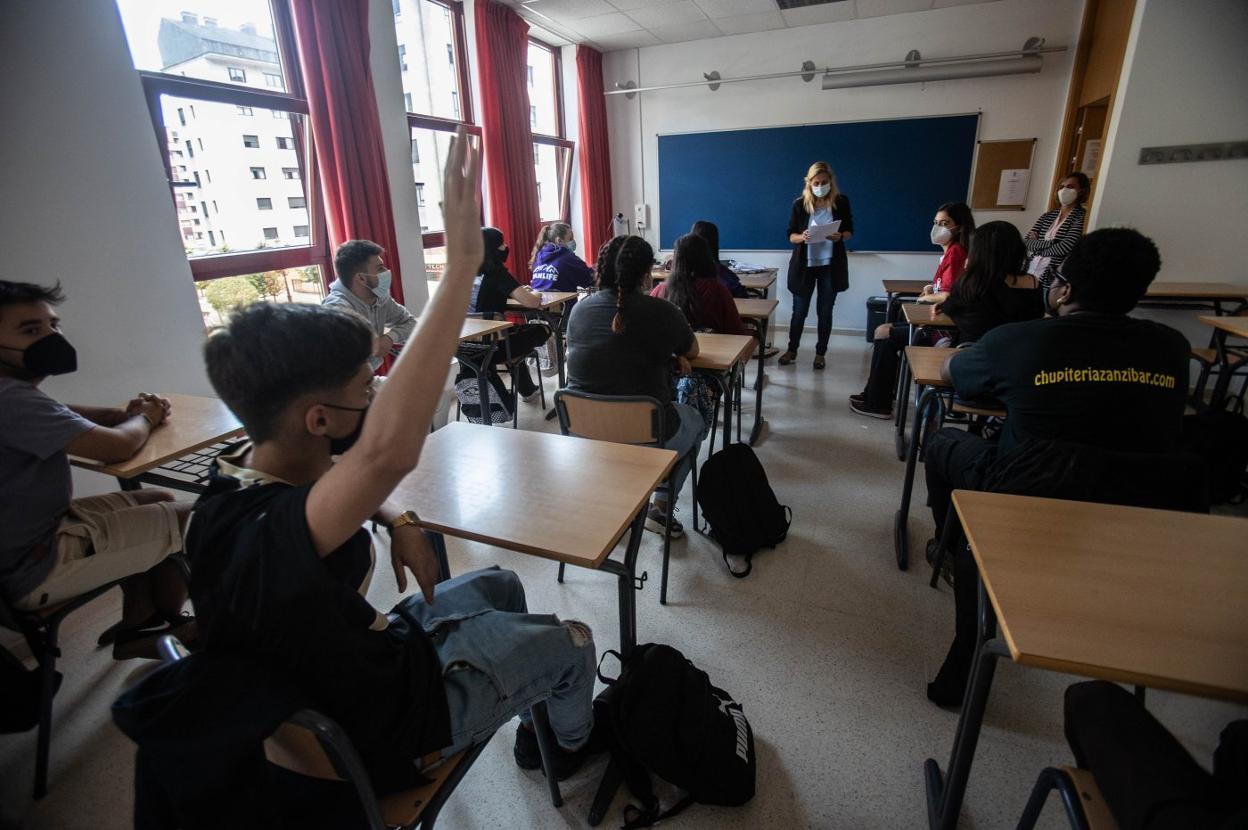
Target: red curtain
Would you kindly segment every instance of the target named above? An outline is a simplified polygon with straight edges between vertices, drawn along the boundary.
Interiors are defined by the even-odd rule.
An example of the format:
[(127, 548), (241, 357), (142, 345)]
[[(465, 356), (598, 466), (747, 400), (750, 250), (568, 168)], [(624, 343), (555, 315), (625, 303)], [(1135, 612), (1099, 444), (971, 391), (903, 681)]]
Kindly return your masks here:
[(379, 115), (369, 63), (368, 0), (292, 0), (291, 6), (310, 114), (309, 121), (316, 150), (330, 241), (334, 247), (349, 239), (370, 239), (385, 249), (385, 262), (392, 274), (391, 295), (400, 303), (404, 302), (398, 250)]
[(577, 67), (579, 106), (579, 166), (583, 212), (583, 225), (580, 236), (584, 241), (584, 258), (592, 265), (600, 246), (612, 236), (612, 194), (608, 131), (602, 70), (602, 53), (585, 45), (577, 45)]
[(540, 220), (527, 87), (528, 25), (511, 9), (492, 0), (480, 0), (474, 5), (482, 99), (481, 115), (489, 222), (500, 230), (513, 253), (508, 264), (511, 272), (523, 285), (532, 281), (526, 257), (540, 227)]

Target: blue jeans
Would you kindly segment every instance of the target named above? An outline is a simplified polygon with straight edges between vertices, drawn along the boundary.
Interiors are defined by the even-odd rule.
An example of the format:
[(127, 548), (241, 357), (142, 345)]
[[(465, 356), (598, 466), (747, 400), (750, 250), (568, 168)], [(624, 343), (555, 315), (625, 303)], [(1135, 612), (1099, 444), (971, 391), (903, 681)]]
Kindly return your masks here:
[(830, 266), (807, 267), (806, 276), (807, 284), (805, 292), (793, 292), (793, 307), (790, 327), (788, 351), (796, 353), (799, 347), (812, 296), (816, 295), (817, 331), (816, 355), (825, 355), (832, 327), (833, 309), (837, 293), (833, 287), (832, 271)]
[[(708, 433), (706, 422), (695, 407), (681, 403), (672, 403), (679, 416), (679, 428), (673, 436), (663, 443), (663, 447), (677, 452), (681, 458), (672, 472), (673, 493), (678, 497), (691, 470), (702, 442)], [(667, 487), (666, 482), (655, 491), (662, 498), (667, 498)], [(692, 458), (685, 459), (692, 449)]]
[(592, 702), (597, 663), (591, 630), (581, 622), (559, 620), (556, 616), (528, 614), (522, 583), (514, 573), (495, 567), (457, 576), (436, 586), (434, 605), (428, 606), (420, 595), (405, 598), (394, 610), (429, 634), (440, 659), (450, 715), (451, 743), (442, 753), (446, 758), (486, 738), (518, 714), (525, 723), (530, 720), (529, 707), (545, 699), (551, 728), (559, 745), (572, 751), (587, 742), (593, 725)]

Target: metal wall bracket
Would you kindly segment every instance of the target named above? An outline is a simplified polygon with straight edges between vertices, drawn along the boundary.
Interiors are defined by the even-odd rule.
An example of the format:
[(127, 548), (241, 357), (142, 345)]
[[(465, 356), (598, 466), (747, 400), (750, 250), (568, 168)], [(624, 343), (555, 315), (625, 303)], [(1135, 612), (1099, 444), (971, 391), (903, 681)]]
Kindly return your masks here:
[[(624, 83), (616, 83), (615, 85), (618, 90), (631, 90), (636, 89), (637, 85), (635, 82), (630, 80)], [(629, 92), (625, 91), (625, 97), (630, 100), (633, 99), (637, 96), (638, 92)]]
[(721, 85), (721, 74), (717, 71), (713, 71), (708, 74), (704, 73), (703, 77), (710, 83), (708, 85), (710, 90), (715, 91), (719, 89)]
[(1227, 160), (1248, 159), (1248, 141), (1230, 141), (1213, 143), (1150, 147), (1141, 148), (1138, 164), (1144, 165)]
[(800, 77), (805, 82), (810, 82), (814, 79), (816, 72), (816, 66), (814, 62), (806, 59), (801, 65), (802, 73)]

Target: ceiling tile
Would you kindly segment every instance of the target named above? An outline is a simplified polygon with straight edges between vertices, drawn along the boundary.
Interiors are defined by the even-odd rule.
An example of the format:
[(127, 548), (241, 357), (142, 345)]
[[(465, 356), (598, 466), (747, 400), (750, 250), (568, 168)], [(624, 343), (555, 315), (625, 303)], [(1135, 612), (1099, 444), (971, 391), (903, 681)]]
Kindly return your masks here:
[(670, 0), (608, 0), (614, 7), (622, 11), (629, 11), (640, 8), (651, 6), (663, 5), (672, 1)]
[(680, 0), (659, 6), (655, 6), (636, 9), (628, 12), (628, 16), (642, 27), (653, 31), (662, 27), (669, 27), (706, 21), (706, 15), (690, 0)]
[(535, 0), (536, 2), (526, 3), (520, 6), (522, 10), (526, 9), (551, 18), (558, 22), (562, 22), (566, 20), (608, 14), (617, 10), (605, 0)]
[(932, 0), (856, 0), (857, 10), (857, 17), (864, 18), (929, 10), (932, 6)]
[(853, 2), (839, 2), (822, 5), (811, 6), (781, 11), (787, 26), (799, 26), (851, 20), (855, 18), (855, 8)]
[(662, 42), (653, 34), (645, 30), (598, 37), (594, 38), (594, 42), (605, 52), (658, 45)]
[(785, 28), (785, 21), (778, 10), (759, 14), (751, 14), (720, 18), (714, 20), (715, 25), (725, 34), (740, 34)]
[(583, 35), (596, 40), (600, 37), (614, 35), (639, 30), (643, 28), (623, 13), (616, 12), (608, 14), (565, 21), (568, 27)]
[(716, 20), (726, 17), (735, 17), (768, 12), (779, 15), (775, 0), (693, 0), (711, 20)]
[(994, 2), (997, 0), (935, 0), (934, 8), (941, 8), (962, 5), (974, 4), (990, 2)]
[(649, 30), (665, 43), (677, 43), (720, 36), (722, 32), (710, 21), (705, 19), (696, 22), (653, 28)]

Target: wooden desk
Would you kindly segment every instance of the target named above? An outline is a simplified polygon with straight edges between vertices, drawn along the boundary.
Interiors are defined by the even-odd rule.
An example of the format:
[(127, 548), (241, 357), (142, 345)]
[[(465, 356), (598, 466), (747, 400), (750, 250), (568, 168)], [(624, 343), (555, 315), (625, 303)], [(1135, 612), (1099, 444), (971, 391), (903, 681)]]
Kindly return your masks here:
[[(636, 642), (634, 573), (650, 495), (676, 461), (675, 451), (596, 441), (538, 432), (483, 428), (455, 421), (428, 436), (418, 468), (404, 479), (391, 496), (393, 502), (418, 513), (423, 527), (436, 532), (583, 567), (611, 572), (618, 576), (622, 653), (628, 653)], [(581, 499), (571, 512), (557, 500), (521, 498), (538, 480), (567, 493), (593, 493), (593, 498)], [(622, 563), (607, 558), (630, 525), (631, 533)], [(609, 477), (611, 487), (600, 486)]]
[[(964, 702), (946, 782), (933, 758), (925, 763), (931, 826), (954, 828), (963, 799), (997, 659), (1007, 656), (1019, 664), (1118, 682), (1240, 702), (1248, 702), (1248, 578), (1248, 523), (1245, 519), (958, 490), (952, 497), (981, 573), (978, 663)], [(995, 636), (998, 620), (1004, 638)]]
[[(738, 399), (738, 368), (744, 371), (743, 364), (747, 363), (756, 343), (752, 336), (709, 333), (696, 333), (700, 354), (690, 362), (693, 368), (708, 374), (719, 385), (722, 395), (724, 414), (723, 447), (729, 442), (732, 411), (737, 411), (737, 439), (740, 440), (741, 426), (740, 403)], [(712, 424), (709, 446), (709, 451), (713, 452), (718, 418)]]
[(907, 323), (916, 328), (921, 326), (946, 329), (956, 329), (956, 324), (947, 315), (935, 313), (935, 305), (928, 303), (905, 304), (902, 309), (904, 317)]
[(1210, 304), (1219, 316), (1223, 314), (1222, 303), (1230, 301), (1248, 302), (1248, 285), (1238, 285), (1216, 282), (1190, 282), (1156, 281), (1151, 284), (1146, 292), (1144, 301), (1169, 301), (1189, 305), (1195, 303)]
[[(561, 306), (570, 300), (576, 300), (578, 295), (577, 291), (567, 292), (552, 292), (539, 292), (541, 297), (541, 304), (539, 308), (543, 310)], [(535, 309), (524, 306), (514, 299), (508, 299), (506, 306), (509, 310), (521, 312), (532, 311)]]
[(762, 272), (740, 274), (739, 277), (742, 286), (749, 290), (757, 291), (762, 294), (762, 298), (766, 299), (772, 285), (776, 284), (777, 274), (777, 269), (769, 269)]
[(890, 303), (894, 298), (907, 297), (917, 297), (921, 295), (924, 288), (931, 284), (931, 280), (903, 279), (886, 279), (882, 281), (885, 292)]
[(769, 320), (779, 303), (778, 299), (745, 298), (733, 300), (742, 319), (754, 321), (759, 346), (756, 355), (758, 365), (755, 383), (756, 401), (754, 420), (749, 439), (750, 446), (755, 445), (762, 431), (764, 421), (762, 413), (762, 395), (764, 383), (764, 363), (766, 356), (767, 332)]
[[(1229, 391), (1230, 384), (1236, 369), (1243, 365), (1244, 358), (1248, 358), (1248, 345), (1228, 345), (1227, 337), (1248, 338), (1248, 316), (1201, 316), (1198, 320), (1214, 328), (1212, 345), (1215, 350), (1218, 368), (1217, 380), (1208, 406), (1216, 409), (1224, 407)], [(1235, 366), (1231, 366), (1233, 356), (1236, 362)]]
[[(578, 291), (570, 292), (541, 292), (541, 306), (535, 309), (525, 307), (513, 299), (508, 299), (507, 308), (515, 313), (536, 314), (548, 323), (555, 339), (555, 357), (560, 387), (566, 385), (565, 346), (564, 334), (568, 310), (578, 297)], [(555, 411), (553, 407), (547, 414), (548, 421), (554, 416)]]
[(479, 318), (465, 318), (459, 337), (460, 342), (468, 340), (485, 337), (496, 334), (514, 325), (506, 320), (490, 320)]
[(154, 430), (145, 445), (130, 459), (120, 463), (107, 464), (79, 457), (70, 457), (74, 466), (116, 477), (127, 490), (138, 488), (140, 481), (197, 492), (203, 488), (191, 488), (186, 481), (159, 475), (156, 469), (183, 456), (214, 444), (243, 437), (243, 429), (226, 405), (217, 398), (169, 393), (162, 395), (171, 401), (171, 416)]

